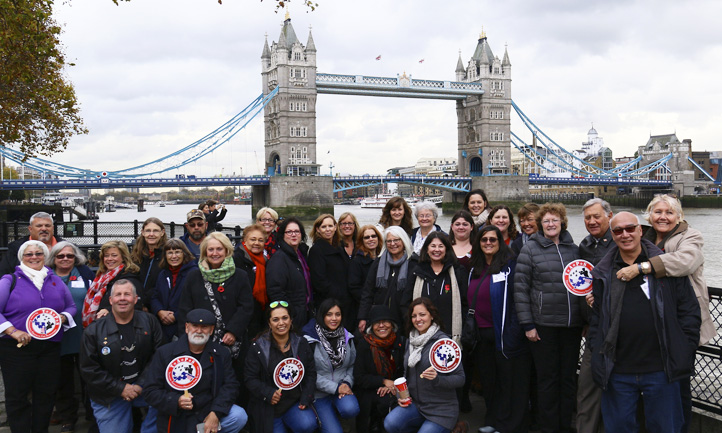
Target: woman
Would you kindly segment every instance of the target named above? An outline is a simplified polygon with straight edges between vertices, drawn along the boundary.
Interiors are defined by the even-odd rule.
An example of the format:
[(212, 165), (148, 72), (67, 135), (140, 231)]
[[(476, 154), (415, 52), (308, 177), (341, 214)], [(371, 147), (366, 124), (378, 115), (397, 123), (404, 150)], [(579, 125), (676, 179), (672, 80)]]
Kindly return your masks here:
[(498, 205), (492, 208), (487, 219), (488, 223), (499, 228), (503, 235), (504, 242), (508, 247), (517, 237), (518, 233), (514, 219), (513, 214), (507, 205)]
[(437, 231), (444, 233), (439, 225), (435, 224), (438, 217), (438, 207), (433, 203), (424, 201), (415, 205), (414, 213), (419, 223), (419, 227), (413, 229), (411, 239), (414, 253), (419, 254), (424, 243), (430, 232)]
[(410, 240), (403, 229), (397, 226), (393, 226), (386, 229), (385, 234), (385, 248), (371, 266), (361, 294), (361, 301), (358, 316), (359, 320), (358, 331), (363, 332), (367, 325), (366, 320), (373, 305), (385, 305), (389, 307), (396, 323), (401, 323), (405, 308), (402, 304), (404, 291), (408, 280), (412, 278), (412, 273), (417, 261), (416, 256), (412, 256), (413, 252), (411, 248)]
[(503, 236), (498, 227), (490, 225), (481, 228), (475, 237), (472, 255), (472, 269), (470, 277), (468, 296), (469, 305), (475, 310), (475, 319), (477, 326), (477, 344), (471, 356), (479, 373), (486, 409), (485, 424), (490, 431), (513, 432), (523, 432), (528, 430), (526, 419), (528, 411), (531, 358), (524, 332), (519, 325), (513, 299), (514, 289), (513, 284), (515, 265), (513, 252), (502, 242)]
[(568, 222), (565, 207), (558, 203), (547, 203), (542, 205), (536, 215), (537, 223), (543, 230), (532, 235), (519, 253), (514, 280), (515, 302), (518, 318), (528, 340), (536, 371), (538, 390), (538, 421), (543, 431), (568, 431), (570, 427), (576, 392), (575, 381), (580, 347), (582, 320), (578, 300), (565, 289), (563, 282), (563, 272), (566, 265), (579, 258), (578, 249), (567, 229)]
[(454, 253), (459, 264), (464, 267), (467, 271), (470, 269), (471, 251), (472, 251), (471, 238), (474, 227), (474, 222), (470, 213), (461, 209), (453, 215), (451, 222), (449, 240), (453, 247)]
[(401, 197), (396, 196), (388, 200), (388, 201), (382, 210), (382, 215), (379, 221), (380, 230), (384, 230), (389, 227), (394, 226), (400, 226), (406, 232), (407, 236), (411, 236), (413, 225), (411, 209), (406, 201)]
[[(700, 308), (702, 321), (700, 331), (700, 346), (706, 344), (716, 336), (716, 328), (709, 311), (709, 296), (704, 275), (703, 237), (699, 231), (690, 227), (684, 219), (684, 215), (680, 201), (674, 195), (655, 195), (647, 207), (644, 217), (652, 226), (644, 233), (643, 237), (658, 246), (664, 253), (638, 265), (627, 266), (618, 272), (617, 277), (630, 281), (641, 273), (648, 274), (652, 273), (658, 278), (668, 276), (677, 277), (688, 276), (695, 291)], [(691, 402), (690, 379), (686, 378), (680, 382), (684, 415), (683, 433), (687, 431), (691, 417)]]
[[(70, 431), (74, 430), (78, 415), (78, 400), (75, 396), (75, 373), (79, 366), (79, 353), (82, 336), (82, 327), (76, 326), (66, 331), (62, 338), (60, 354), (60, 383), (57, 391), (53, 419), (59, 422), (62, 431)], [(46, 265), (60, 278), (70, 291), (76, 310), (73, 318), (75, 323), (81, 323), (83, 302), (89, 288), (94, 278), (94, 274), (90, 268), (85, 265), (86, 259), (81, 250), (71, 242), (61, 241), (54, 245), (45, 261)], [(85, 397), (85, 384), (81, 377), (81, 395)], [(88, 399), (86, 406), (86, 414), (93, 414)]]
[(223, 227), (218, 223), (225, 218), (227, 212), (227, 208), (222, 204), (218, 201), (213, 199), (210, 199), (205, 202), (208, 208), (208, 212), (206, 214), (206, 220), (208, 223), (208, 229), (207, 229), (209, 233), (218, 230)]
[(162, 258), (159, 265), (161, 270), (157, 279), (155, 292), (151, 301), (151, 312), (158, 317), (161, 325), (165, 342), (171, 342), (179, 332), (185, 332), (183, 321), (183, 331), (179, 329), (177, 318), (182, 289), (190, 272), (197, 269), (197, 264), (194, 256), (188, 249), (183, 241), (177, 238), (172, 238), (165, 242), (160, 254)]
[(536, 213), (539, 209), (539, 205), (532, 203), (525, 203), (519, 210), (517, 214), (521, 231), (521, 234), (512, 242), (510, 246), (515, 255), (518, 255), (521, 249), (532, 235), (538, 231), (538, 227), (536, 223)]
[(144, 306), (149, 310), (154, 289), (160, 273), (160, 268), (159, 264), (163, 257), (163, 248), (167, 240), (164, 224), (157, 218), (151, 217), (146, 219), (142, 226), (140, 235), (133, 246), (131, 253), (131, 260), (140, 268), (139, 273), (139, 277), (144, 289), (142, 296), (144, 300)]
[(350, 295), (348, 291), (348, 260), (340, 243), (340, 237), (337, 222), (331, 214), (322, 214), (314, 222), (312, 232), (313, 245), (308, 254), (308, 264), (310, 271), (313, 296), (316, 307), (326, 298), (334, 298), (339, 300), (346, 315), (344, 325), (350, 327), (355, 326), (358, 306), (352, 305)]
[(242, 363), (240, 359), (242, 343), (246, 337), (247, 330), (253, 310), (252, 293), (246, 273), (242, 269), (237, 269), (232, 258), (233, 248), (227, 236), (219, 232), (213, 232), (204, 239), (200, 247), (201, 253), (197, 269), (190, 271), (182, 287), (178, 310), (178, 324), (185, 324), (185, 317), (188, 312), (197, 308), (202, 308), (213, 312), (216, 317), (216, 321), (212, 340), (217, 343), (226, 345), (231, 352), (237, 375), (240, 381), (239, 369), (242, 374)]
[(384, 428), (389, 433), (417, 431), (421, 433), (440, 432), (450, 432), (456, 425), (459, 412), (455, 389), (463, 385), (465, 378), (463, 368), (458, 368), (448, 373), (439, 373), (430, 365), (429, 354), (431, 347), (437, 340), (448, 337), (441, 329), (439, 312), (428, 298), (421, 297), (414, 300), (409, 307), (407, 326), (410, 331), (403, 361), (406, 379), (412, 402), (405, 407), (399, 406), (392, 410), (384, 421)]
[[(65, 330), (76, 326), (73, 317), (76, 313), (76, 307), (70, 292), (62, 280), (44, 265), (49, 252), (45, 244), (39, 241), (29, 240), (20, 246), (17, 256), (20, 263), (12, 274), (5, 274), (0, 281), (0, 369), (3, 375), (7, 419), (12, 433), (34, 433), (47, 432), (53, 407), (55, 394), (59, 381), (61, 341)], [(33, 339), (27, 331), (26, 320), (33, 311), (41, 307), (50, 308), (59, 313), (62, 326), (58, 333), (48, 340)], [(27, 398), (32, 394), (32, 402)]]
[(462, 320), (468, 309), (466, 296), (468, 284), (468, 275), (463, 268), (457, 265), (453, 249), (446, 234), (438, 232), (432, 232), (427, 238), (423, 246), (418, 264), (407, 281), (407, 286), (404, 294), (406, 306), (411, 300), (422, 296), (431, 300), (438, 309), (442, 323), (442, 330), (452, 338), (457, 344), (461, 344)]
[[(313, 351), (305, 339), (292, 332), (292, 320), (288, 303), (284, 301), (272, 301), (264, 312), (268, 329), (254, 340), (249, 350), (245, 368), (245, 384), (250, 394), (249, 409), (254, 433), (283, 433), (290, 430), (296, 433), (311, 433), (317, 429), (316, 417), (311, 407), (316, 387), (316, 374)], [(304, 367), (304, 375), (299, 386), (282, 392), (274, 383), (274, 370), (281, 361), (288, 358), (294, 358), (301, 361)]]
[(121, 279), (125, 279), (133, 283), (139, 298), (135, 306), (136, 309), (141, 309), (145, 300), (139, 295), (143, 293), (143, 287), (138, 277), (139, 267), (131, 261), (129, 249), (123, 241), (113, 240), (107, 242), (101, 246), (100, 254), (101, 260), (95, 277), (85, 297), (82, 314), (83, 326), (85, 328), (96, 319), (106, 316), (110, 311), (110, 305), (109, 300), (110, 290), (115, 282)]
[(248, 329), (248, 336), (254, 337), (265, 328), (263, 316), (263, 311), (268, 302), (268, 298), (266, 286), (266, 259), (264, 253), (264, 247), (266, 239), (266, 233), (264, 227), (259, 224), (254, 224), (244, 228), (242, 241), (236, 248), (233, 257), (236, 267), (245, 271), (248, 276), (252, 291), (254, 302), (253, 316), (250, 321)]
[(405, 341), (393, 319), (391, 312), (387, 306), (381, 305), (372, 307), (364, 337), (358, 342), (356, 361), (354, 365), (354, 389), (361, 409), (356, 419), (356, 432), (377, 432), (381, 430), (385, 416), (397, 403), (396, 392), (393, 381), (397, 378), (402, 377), (404, 369), (402, 361), (405, 347)]
[(465, 210), (471, 214), (477, 228), (485, 224), (490, 211), (490, 207), (488, 200), (484, 191), (480, 189), (473, 189), (465, 197), (462, 209)]
[[(382, 250), (382, 235), (374, 225), (365, 225), (359, 231), (356, 242), (359, 247), (353, 259), (349, 265), (348, 278), (348, 284), (349, 292), (353, 300), (360, 304), (362, 291), (370, 270), (372, 264)], [(363, 333), (363, 330), (358, 331)]]
[(341, 243), (349, 261), (350, 262), (355, 255), (357, 248), (356, 240), (359, 229), (359, 224), (354, 214), (350, 212), (343, 212), (338, 219), (339, 225), (339, 233), (341, 237)]
[(278, 240), (278, 252), (269, 259), (266, 266), (266, 275), (267, 293), (270, 301), (285, 299), (289, 304), (289, 310), (295, 323), (301, 326), (305, 325), (310, 317), (314, 317), (313, 308), (313, 296), (309, 266), (307, 261), (308, 247), (306, 243), (306, 234), (302, 223), (295, 217), (286, 218), (279, 226), (277, 232)]
[(352, 391), (353, 383), (353, 370), (356, 357), (356, 350), (353, 341), (353, 335), (343, 327), (343, 312), (339, 301), (332, 298), (327, 298), (319, 306), (316, 317), (310, 321), (303, 329), (305, 337), (313, 349), (317, 376), (316, 381), (316, 388), (314, 404), (321, 426), (321, 433), (343, 433), (339, 418), (349, 419), (357, 416), (359, 412), (359, 404)]
[(277, 230), (278, 213), (270, 207), (263, 207), (256, 213), (256, 223), (260, 224), (264, 227), (266, 235), (266, 242), (264, 247), (266, 259), (269, 259), (278, 249), (277, 241), (278, 237)]

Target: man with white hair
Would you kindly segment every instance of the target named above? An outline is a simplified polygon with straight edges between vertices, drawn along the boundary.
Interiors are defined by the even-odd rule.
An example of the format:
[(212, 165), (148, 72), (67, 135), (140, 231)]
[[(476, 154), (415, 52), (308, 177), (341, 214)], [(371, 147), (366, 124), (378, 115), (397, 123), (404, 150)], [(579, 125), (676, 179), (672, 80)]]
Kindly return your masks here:
[(30, 219), (28, 229), (29, 235), (18, 239), (8, 244), (8, 248), (3, 259), (0, 263), (0, 276), (13, 272), (18, 264), (17, 254), (20, 246), (29, 240), (35, 240), (43, 242), (49, 250), (58, 242), (63, 240), (54, 236), (54, 226), (52, 216), (45, 212), (36, 212)]

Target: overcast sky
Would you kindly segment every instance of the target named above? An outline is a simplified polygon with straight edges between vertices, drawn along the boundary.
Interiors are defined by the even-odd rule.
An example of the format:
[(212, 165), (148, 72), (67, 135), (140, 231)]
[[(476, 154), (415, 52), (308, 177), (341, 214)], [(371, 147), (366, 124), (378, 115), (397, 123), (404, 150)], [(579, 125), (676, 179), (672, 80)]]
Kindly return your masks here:
[[(722, 33), (719, 29), (722, 1), (618, 1), (592, 2), (573, 0), (441, 1), (419, 0), (319, 0), (317, 11), (309, 12), (294, 0), (289, 11), (298, 37), (305, 45), (311, 25), (320, 72), (394, 77), (404, 72), (415, 78), (453, 80), (459, 49), (465, 65), (473, 53), (483, 26), (494, 54), (501, 58), (506, 44), (512, 65), (512, 98), (526, 114), (556, 142), (571, 150), (579, 147), (592, 123), (616, 157), (631, 155), (649, 136), (676, 132), (680, 139), (691, 138), (694, 150), (720, 150), (722, 85)], [(89, 135), (73, 138), (67, 151), (52, 158), (55, 162), (98, 170), (121, 169), (162, 157), (208, 134), (261, 94), (260, 57), (266, 32), (270, 44), (278, 39), (285, 12), (275, 13), (274, 1), (225, 0), (221, 6), (214, 0), (136, 0), (116, 6), (109, 0), (56, 1), (55, 17), (64, 28), (62, 38), (68, 59), (77, 64), (67, 72), (76, 89)], [(318, 162), (326, 175), (332, 160), (335, 172), (355, 174), (382, 173), (389, 167), (414, 164), (419, 157), (457, 156), (457, 124), (454, 101), (319, 95), (317, 107)], [(260, 174), (264, 161), (262, 116), (257, 118), (227, 145), (182, 172), (206, 176), (217, 174)], [(528, 140), (529, 134), (514, 115), (511, 130)]]

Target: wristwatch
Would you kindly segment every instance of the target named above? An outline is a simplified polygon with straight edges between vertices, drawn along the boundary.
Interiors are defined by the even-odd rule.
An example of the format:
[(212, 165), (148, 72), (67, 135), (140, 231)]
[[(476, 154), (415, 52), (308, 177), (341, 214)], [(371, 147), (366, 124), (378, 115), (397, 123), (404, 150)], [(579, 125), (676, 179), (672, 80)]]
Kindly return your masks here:
[(639, 269), (641, 273), (645, 274), (649, 274), (651, 271), (651, 266), (650, 262), (641, 262), (643, 263), (639, 264)]

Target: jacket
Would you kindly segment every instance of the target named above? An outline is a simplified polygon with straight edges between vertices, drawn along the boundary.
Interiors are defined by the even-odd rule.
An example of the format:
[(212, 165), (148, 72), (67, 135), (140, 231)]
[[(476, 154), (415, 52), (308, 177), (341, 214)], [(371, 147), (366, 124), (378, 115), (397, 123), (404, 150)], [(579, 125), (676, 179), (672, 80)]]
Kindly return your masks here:
[(459, 407), (455, 389), (462, 387), (465, 381), (464, 369), (461, 365), (451, 372), (447, 373), (438, 373), (434, 380), (420, 379), (420, 373), (430, 367), (429, 352), (433, 343), (442, 338), (449, 338), (444, 332), (438, 331), (423, 348), (420, 361), (413, 367), (408, 367), (409, 347), (409, 342), (406, 343), (406, 349), (403, 361), (405, 375), (412, 400), (423, 417), (428, 420), (440, 425), (450, 431), (455, 427), (459, 413)]
[(159, 273), (152, 298), (150, 311), (157, 316), (158, 312), (162, 310), (173, 311), (176, 318), (176, 323), (168, 325), (161, 324), (164, 336), (164, 341), (169, 342), (178, 332), (178, 313), (181, 294), (184, 282), (190, 272), (197, 268), (197, 264), (194, 260), (182, 266), (177, 276), (175, 285), (172, 284), (172, 273), (167, 269), (162, 269)]
[[(111, 306), (109, 300), (111, 290), (114, 284), (121, 279), (125, 279), (131, 282), (135, 287), (139, 298), (135, 306), (136, 310), (142, 310), (144, 306), (146, 306), (145, 292), (137, 273), (129, 273), (124, 269), (112, 280), (108, 284), (104, 294), (99, 305), (99, 309), (106, 309), (111, 312)], [(147, 300), (147, 306), (150, 306), (150, 300)]]
[[(245, 271), (248, 277), (250, 286), (253, 294), (253, 287), (255, 286), (257, 269), (256, 266), (241, 242), (235, 249), (233, 259), (236, 267)], [(253, 311), (252, 316), (249, 322), (248, 330), (248, 334), (251, 339), (256, 337), (260, 332), (266, 328), (266, 324), (264, 322), (264, 313), (265, 305), (262, 305), (253, 297)]]
[[(196, 425), (203, 422), (212, 410), (220, 419), (229, 413), (239, 391), (239, 383), (233, 370), (230, 353), (226, 347), (209, 341), (201, 354), (194, 354), (190, 351), (187, 334), (178, 340), (160, 347), (153, 357), (151, 362), (142, 376), (145, 384), (142, 394), (147, 403), (158, 410), (157, 425), (159, 433), (196, 433)], [(166, 379), (166, 368), (173, 359), (183, 355), (196, 357), (202, 368), (201, 381), (188, 391), (193, 395), (193, 407), (191, 411), (178, 409), (178, 399), (184, 393), (170, 387)]]
[(220, 221), (224, 219), (228, 209), (224, 206), (220, 212), (217, 209), (213, 211), (206, 215), (206, 221), (208, 222), (208, 226), (207, 233), (213, 232), (219, 229), (218, 226)]
[[(119, 398), (126, 384), (120, 379), (121, 373), (120, 358), (121, 350), (121, 341), (114, 315), (111, 313), (106, 316), (92, 322), (84, 331), (80, 355), (80, 372), (87, 385), (87, 390), (90, 398), (95, 402), (108, 407), (114, 399)], [(135, 344), (138, 350), (137, 357), (141, 373), (150, 362), (153, 355), (162, 342), (162, 332), (158, 320), (150, 314), (142, 311), (135, 310), (132, 321), (135, 332)], [(135, 383), (144, 388), (143, 374)]]
[[(666, 277), (658, 278), (652, 275), (647, 275), (650, 303), (665, 373), (670, 383), (692, 375), (701, 322), (699, 305), (688, 277)], [(610, 287), (612, 279), (617, 277), (612, 266), (619, 250), (615, 244), (592, 272), (593, 278), (594, 312), (586, 341), (591, 345), (592, 361), (592, 374), (595, 382), (605, 390), (614, 366), (614, 360), (604, 351), (603, 346), (612, 319), (610, 309), (611, 295)], [(646, 249), (648, 257), (652, 258), (661, 255), (662, 251), (646, 239), (642, 239), (642, 248)]]
[[(407, 312), (402, 305), (404, 298), (404, 293), (406, 287), (397, 287), (399, 266), (396, 267), (392, 266), (392, 271), (389, 277), (387, 287), (382, 289), (376, 286), (376, 280), (380, 259), (376, 258), (370, 268), (362, 291), (360, 305), (358, 315), (358, 320), (367, 320), (372, 306), (377, 305), (387, 305), (390, 309), (395, 321), (401, 328), (405, 322), (403, 320)], [(413, 272), (418, 262), (417, 255), (412, 255), (409, 259), (408, 267), (407, 282), (414, 279)], [(404, 306), (408, 307), (408, 303)]]
[[(28, 235), (9, 243), (6, 251), (0, 263), (0, 276), (14, 272), (16, 266), (20, 264), (17, 257), (18, 252), (23, 243), (30, 240), (30, 236)], [(62, 238), (55, 236), (55, 243), (63, 241)]]
[[(273, 379), (273, 371), (276, 366), (269, 366), (271, 343), (269, 334), (263, 334), (253, 341), (246, 357), (244, 381), (249, 392), (248, 412), (253, 420), (254, 433), (269, 433), (273, 431), (274, 408), (269, 402), (277, 389)], [(311, 406), (313, 402), (316, 385), (316, 373), (313, 352), (305, 338), (292, 333), (289, 335), (293, 357), (300, 360), (304, 366), (305, 373), (300, 385), (302, 395), (297, 404), (306, 406), (306, 410), (313, 410)]]
[[(86, 265), (80, 265), (75, 267), (80, 275), (79, 280), (71, 281), (69, 277), (68, 288), (74, 301), (76, 308), (76, 314), (73, 316), (76, 326), (65, 331), (63, 335), (61, 346), (61, 355), (72, 354), (79, 354), (83, 331), (82, 320), (82, 312), (85, 296), (90, 285), (95, 277), (95, 273)], [(78, 284), (82, 282), (83, 288)]]
[(195, 244), (190, 238), (190, 234), (191, 233), (187, 232), (178, 239), (182, 240), (189, 250), (194, 256), (197, 260), (199, 259), (200, 255), (200, 244)]
[[(614, 243), (611, 232), (611, 229), (608, 229), (604, 236), (598, 240), (590, 234), (585, 237), (579, 245), (579, 253), (580, 259), (588, 261), (594, 266), (596, 266), (606, 254), (610, 247)], [(592, 310), (586, 302), (586, 298), (581, 296), (577, 298), (580, 303), (580, 308), (585, 324), (589, 323), (591, 319)]]
[[(703, 247), (704, 243), (702, 235), (699, 231), (688, 226), (683, 220), (663, 242), (664, 254), (651, 258), (650, 262), (654, 270), (655, 277), (659, 278), (667, 276), (679, 277), (688, 276), (691, 282), (700, 306), (702, 324), (701, 324), (699, 345), (704, 345), (717, 336), (716, 328), (709, 311), (709, 295), (704, 274), (704, 262)], [(644, 237), (654, 243), (656, 238), (655, 229), (651, 228), (645, 233)]]
[(578, 248), (568, 231), (563, 231), (560, 235), (560, 240), (558, 245), (538, 232), (532, 235), (522, 249), (517, 259), (514, 281), (515, 293), (514, 298), (518, 316), (519, 322), (526, 331), (534, 329), (536, 325), (554, 327), (581, 327), (582, 323), (579, 301), (576, 296), (569, 293), (563, 283), (563, 270), (568, 263), (579, 258)]
[[(267, 292), (269, 301), (284, 300), (288, 302), (292, 318), (297, 327), (301, 327), (306, 324), (309, 318), (313, 316), (313, 305), (307, 305), (308, 287), (301, 264), (293, 248), (280, 239), (277, 244), (279, 248), (268, 261), (266, 265), (266, 274)], [(302, 243), (299, 247), (300, 253), (307, 257), (308, 247)]]
[[(371, 391), (375, 394), (378, 388), (383, 386), (383, 380), (387, 378), (380, 375), (376, 368), (371, 348), (368, 342), (363, 337), (358, 340), (356, 360), (354, 364), (354, 389)], [(392, 376), (391, 381), (404, 375), (404, 367), (403, 363), (406, 341), (399, 331), (397, 331), (395, 340), (391, 347), (391, 355), (396, 365), (396, 369)]]
[(348, 285), (349, 293), (353, 300), (360, 304), (362, 291), (367, 279), (371, 267), (374, 261), (374, 259), (369, 256), (364, 254), (361, 250), (358, 250), (349, 263), (348, 276)]
[(354, 383), (353, 372), (354, 365), (356, 358), (356, 349), (353, 340), (353, 336), (349, 331), (344, 329), (346, 349), (345, 359), (340, 366), (334, 369), (332, 365), (328, 354), (321, 343), (320, 338), (315, 328), (316, 322), (314, 318), (303, 328), (304, 336), (314, 351), (314, 361), (317, 376), (316, 383), (315, 399), (318, 399), (337, 394), (338, 387), (343, 383), (347, 383), (352, 388)]
[(161, 270), (159, 265), (164, 253), (162, 247), (155, 249), (153, 257), (147, 256), (143, 256), (142, 262), (138, 264), (140, 268), (139, 275), (139, 279), (144, 289), (144, 294), (147, 300), (146, 306), (150, 307), (150, 304), (153, 297), (155, 287)]
[(318, 306), (323, 299), (330, 298), (334, 298), (338, 300), (342, 303), (342, 309), (345, 313), (351, 298), (348, 291), (348, 259), (342, 247), (334, 246), (323, 240), (319, 240), (313, 244), (308, 254), (308, 264), (310, 271), (312, 287), (313, 288), (315, 305)]

